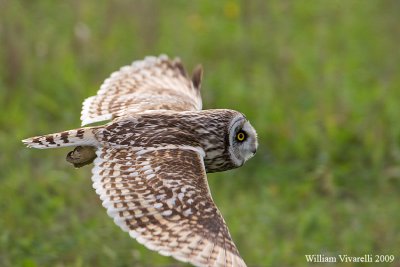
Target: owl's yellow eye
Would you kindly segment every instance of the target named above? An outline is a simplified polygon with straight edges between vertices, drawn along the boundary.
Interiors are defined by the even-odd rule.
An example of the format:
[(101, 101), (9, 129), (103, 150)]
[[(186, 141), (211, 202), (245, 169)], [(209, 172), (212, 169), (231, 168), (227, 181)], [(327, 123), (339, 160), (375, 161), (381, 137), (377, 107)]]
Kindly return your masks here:
[(236, 136), (236, 139), (241, 142), (245, 140), (246, 136), (246, 135), (243, 131), (239, 131)]

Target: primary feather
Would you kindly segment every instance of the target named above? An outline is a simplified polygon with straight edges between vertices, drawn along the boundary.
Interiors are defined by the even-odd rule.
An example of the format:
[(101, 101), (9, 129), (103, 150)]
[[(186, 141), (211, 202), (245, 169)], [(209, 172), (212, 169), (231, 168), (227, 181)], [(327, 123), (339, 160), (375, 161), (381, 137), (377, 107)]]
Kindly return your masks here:
[(202, 104), (200, 93), (200, 84), (198, 76), (201, 70), (196, 72), (195, 84), (188, 78), (180, 59), (170, 60), (167, 56), (163, 55), (159, 57), (147, 57), (143, 60), (134, 62), (130, 65), (122, 67), (119, 71), (112, 73), (111, 76), (104, 81), (96, 95), (88, 98), (84, 101), (81, 116), (82, 125), (85, 125), (101, 121), (108, 120), (126, 115), (130, 113), (136, 113), (153, 110), (173, 110), (177, 111), (194, 110), (201, 110)]

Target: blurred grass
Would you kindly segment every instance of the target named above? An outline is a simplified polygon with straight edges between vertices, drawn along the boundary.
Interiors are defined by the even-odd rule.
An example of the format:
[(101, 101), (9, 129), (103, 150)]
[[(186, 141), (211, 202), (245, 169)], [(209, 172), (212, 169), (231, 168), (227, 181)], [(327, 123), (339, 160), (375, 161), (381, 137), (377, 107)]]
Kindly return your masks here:
[(242, 168), (228, 172), (209, 175), (210, 186), (215, 200), (223, 214), (241, 254), (249, 266), (307, 266), (304, 254), (322, 253), (328, 255), (396, 254), (396, 262), (390, 266), (400, 266), (400, 60), (398, 15), (400, 11), (400, 1), (277, 1), (111, 1), (1, 1), (0, 5), (0, 105), (3, 112), (0, 116), (0, 266), (185, 266), (171, 259), (149, 251), (118, 229), (106, 214), (90, 183), (90, 168), (75, 170), (65, 162), (66, 149), (43, 151), (25, 149), (20, 142), (22, 138), (78, 127), (81, 103), (83, 99), (95, 93), (102, 82), (111, 72), (135, 59), (162, 53), (181, 57), (189, 69), (199, 63), (203, 64), (205, 72), (202, 94), (205, 108), (232, 108), (244, 112), (258, 131), (260, 144), (257, 155)]

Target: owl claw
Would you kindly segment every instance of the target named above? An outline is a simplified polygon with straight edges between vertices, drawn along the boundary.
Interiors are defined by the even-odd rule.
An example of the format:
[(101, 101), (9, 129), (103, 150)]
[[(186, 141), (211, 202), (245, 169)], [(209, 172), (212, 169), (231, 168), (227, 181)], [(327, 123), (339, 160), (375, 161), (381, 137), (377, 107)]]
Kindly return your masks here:
[(96, 157), (95, 151), (94, 147), (88, 146), (77, 146), (74, 150), (69, 152), (66, 157), (66, 160), (72, 164), (73, 164), (75, 168), (79, 168), (92, 163)]

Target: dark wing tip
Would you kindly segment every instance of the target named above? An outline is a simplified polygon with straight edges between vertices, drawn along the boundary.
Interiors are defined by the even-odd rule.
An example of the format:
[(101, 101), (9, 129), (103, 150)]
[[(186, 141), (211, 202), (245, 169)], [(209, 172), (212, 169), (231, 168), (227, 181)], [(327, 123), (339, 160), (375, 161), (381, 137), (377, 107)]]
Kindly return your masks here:
[(196, 66), (192, 74), (192, 82), (194, 86), (197, 90), (200, 90), (201, 86), (202, 79), (203, 73), (203, 68), (200, 64)]
[(188, 77), (187, 73), (179, 57), (178, 57), (174, 59), (172, 63), (173, 67), (178, 69), (181, 75), (185, 77)]

